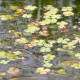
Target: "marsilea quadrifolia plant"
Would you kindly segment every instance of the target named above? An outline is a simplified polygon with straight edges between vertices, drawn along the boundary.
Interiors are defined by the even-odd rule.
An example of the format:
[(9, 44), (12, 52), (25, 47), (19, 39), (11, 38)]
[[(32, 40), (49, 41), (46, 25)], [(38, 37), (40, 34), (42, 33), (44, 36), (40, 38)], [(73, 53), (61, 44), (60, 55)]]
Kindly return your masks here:
[[(15, 38), (16, 36), (15, 43), (13, 44), (18, 45), (16, 44), (21, 45), (25, 46), (24, 47), (24, 49), (32, 48), (34, 47), (38, 47), (40, 49), (40, 53), (47, 53), (47, 55), (43, 55), (43, 59), (44, 59), (42, 63), (43, 64), (42, 67), (37, 68), (36, 73), (45, 74), (46, 74), (51, 71), (50, 70), (49, 67), (51, 67), (54, 65), (50, 62), (55, 58), (56, 58), (56, 56), (50, 53), (50, 52), (54, 50), (61, 51), (69, 52), (69, 50), (74, 50), (77, 46), (78, 44), (80, 47), (80, 37), (75, 33), (73, 34), (73, 38), (67, 37), (69, 35), (66, 33), (70, 33), (70, 31), (75, 29), (79, 30), (79, 27), (75, 27), (77, 26), (75, 25), (68, 27), (69, 23), (66, 21), (61, 20), (66, 17), (67, 17), (71, 16), (70, 17), (74, 15), (73, 10), (73, 8), (69, 6), (67, 7), (63, 7), (60, 9), (56, 8), (51, 5), (46, 5), (48, 6), (44, 7), (44, 14), (42, 15), (42, 19), (39, 21), (30, 22), (27, 26), (26, 29), (23, 30), (23, 33), (14, 31), (15, 30), (10, 30), (9, 29), (8, 34), (12, 34), (12, 38)], [(20, 17), (28, 19), (32, 17), (32, 14), (27, 12), (28, 10), (32, 11), (38, 8), (35, 6), (29, 5), (25, 7), (23, 8), (25, 9), (19, 9), (19, 7), (17, 6), (12, 6), (11, 4), (10, 9), (14, 11), (14, 13), (10, 15), (0, 15), (0, 19), (3, 21), (10, 20), (14, 19), (16, 17)], [(12, 51), (4, 52), (6, 51), (1, 51), (0, 54), (0, 58), (3, 58), (3, 60), (0, 61), (1, 64), (6, 64), (10, 61), (13, 60), (20, 59), (22, 59), (17, 56), (23, 53), (20, 51)], [(64, 36), (58, 37), (54, 38), (54, 34), (52, 39), (47, 38), (50, 40), (43, 39), (42, 37), (47, 37), (51, 36), (50, 33), (52, 30), (50, 29), (53, 29), (53, 33), (56, 29), (56, 31), (58, 35), (60, 34), (64, 34)], [(62, 69), (58, 71), (57, 70), (57, 74), (64, 74), (67, 72), (63, 69)], [(71, 65), (71, 67), (78, 68), (80, 68), (79, 64), (77, 62), (75, 65), (75, 63)], [(77, 57), (78, 57), (79, 60), (80, 58), (80, 53), (78, 53), (72, 56)], [(25, 37), (20, 37), (22, 35), (27, 36), (33, 37), (29, 39)], [(9, 59), (6, 61), (5, 62), (4, 58), (5, 58)], [(50, 27), (51, 26), (53, 27)]]

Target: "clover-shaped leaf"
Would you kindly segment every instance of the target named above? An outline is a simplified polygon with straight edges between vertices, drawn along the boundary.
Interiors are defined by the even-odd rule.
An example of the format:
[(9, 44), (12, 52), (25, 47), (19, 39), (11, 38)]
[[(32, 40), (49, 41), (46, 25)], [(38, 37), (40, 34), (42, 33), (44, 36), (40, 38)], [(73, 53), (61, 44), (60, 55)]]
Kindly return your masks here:
[(62, 11), (72, 11), (73, 10), (72, 7), (62, 7)]
[(76, 69), (80, 69), (80, 64), (76, 63), (75, 63), (70, 66), (73, 67)]
[(49, 61), (54, 59), (55, 55), (49, 54), (46, 55), (42, 57), (44, 57), (44, 60), (49, 60)]
[(6, 58), (6, 52), (2, 51), (0, 51), (0, 58)]
[(0, 64), (6, 64), (10, 61), (9, 60), (5, 61), (7, 60), (2, 60), (1, 59)]
[(56, 41), (59, 43), (61, 43), (63, 40), (63, 38), (60, 38)]
[(22, 52), (20, 51), (14, 51), (13, 53), (16, 55), (22, 54)]
[(42, 47), (41, 47), (40, 51), (43, 52), (50, 52), (51, 51), (50, 48)]
[(23, 38), (17, 39), (16, 38), (15, 42), (21, 44), (28, 43), (29, 41), (25, 38), (21, 37)]
[(33, 16), (30, 14), (23, 14), (22, 17), (25, 18), (31, 18)]
[(52, 67), (52, 65), (54, 64), (50, 63), (47, 62), (42, 65), (45, 67)]
[(50, 72), (50, 69), (46, 68), (45, 70), (44, 67), (39, 67), (38, 69), (37, 67), (36, 73), (44, 74), (48, 74), (46, 73)]
[(6, 73), (1, 71), (0, 74), (0, 76), (5, 76), (6, 74)]
[(74, 15), (74, 13), (69, 11), (67, 12), (63, 12), (64, 16), (70, 16)]
[(80, 53), (78, 53), (76, 54), (74, 55), (80, 59)]
[(23, 9), (30, 10), (34, 10), (38, 7), (35, 6), (29, 5), (27, 6)]
[(59, 43), (67, 44), (66, 43), (70, 40), (68, 38), (62, 39), (64, 38), (60, 38), (56, 41)]
[(57, 74), (66, 74), (66, 70), (62, 69), (61, 69), (57, 71)]
[(51, 44), (46, 44), (45, 42), (44, 46), (50, 48), (54, 46)]
[(23, 9), (18, 9), (14, 12), (17, 14), (22, 14), (27, 11)]
[(14, 17), (10, 15), (0, 15), (1, 20), (4, 20), (2, 21), (7, 20), (15, 18)]
[(47, 5), (45, 8), (44, 6), (45, 10), (49, 10), (55, 8), (51, 5)]
[(57, 25), (64, 25), (64, 26), (68, 24), (67, 22), (63, 21), (59, 22), (57, 22)]

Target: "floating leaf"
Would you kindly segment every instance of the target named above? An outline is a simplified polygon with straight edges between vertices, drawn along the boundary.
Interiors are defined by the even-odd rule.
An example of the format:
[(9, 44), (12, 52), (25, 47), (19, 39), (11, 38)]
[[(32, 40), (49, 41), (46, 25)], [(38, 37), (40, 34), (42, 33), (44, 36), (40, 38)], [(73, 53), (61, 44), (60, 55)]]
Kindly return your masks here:
[(55, 56), (56, 55), (48, 54), (42, 57), (44, 57), (44, 60), (53, 60)]
[(67, 27), (63, 25), (59, 25), (61, 26), (58, 26), (58, 28), (63, 29)]
[(66, 43), (70, 40), (68, 38), (62, 39), (64, 38), (60, 38), (56, 41), (59, 43), (67, 44)]
[(17, 68), (11, 67), (6, 71), (10, 74), (13, 75), (17, 75), (19, 73), (19, 69)]
[(72, 7), (62, 7), (62, 11), (72, 11), (73, 10)]
[(45, 67), (52, 67), (53, 64), (48, 62), (46, 62), (42, 65)]
[(66, 74), (66, 70), (62, 69), (61, 69), (57, 71), (57, 74)]
[(20, 51), (14, 51), (13, 53), (16, 55), (22, 54), (22, 52)]
[(10, 8), (11, 9), (13, 10), (18, 9), (18, 6), (15, 6), (11, 5)]
[(6, 56), (6, 52), (2, 51), (0, 51), (0, 58), (5, 58)]
[(14, 17), (10, 15), (0, 15), (1, 20), (4, 20), (2, 21), (7, 20), (15, 18)]
[(76, 54), (74, 55), (80, 59), (80, 53), (78, 53)]
[(48, 34), (49, 36), (48, 31), (40, 31), (39, 34), (41, 34), (43, 36), (48, 36)]
[(3, 76), (7, 74), (4, 72), (0, 72), (0, 76)]
[(69, 24), (67, 22), (63, 21), (59, 22), (56, 22), (58, 23), (56, 24), (61, 26), (62, 25), (63, 26)]
[(25, 38), (19, 38), (21, 39), (17, 39), (14, 41), (20, 44), (28, 43), (29, 41)]
[(75, 29), (78, 27), (76, 25), (71, 27), (73, 27)]
[(63, 12), (64, 16), (70, 16), (74, 15), (74, 13), (69, 11), (67, 12)]
[(48, 74), (46, 73), (50, 72), (50, 69), (46, 68), (45, 70), (44, 67), (39, 67), (38, 69), (37, 67), (36, 73), (44, 74)]
[(79, 42), (80, 44), (80, 38), (79, 37), (75, 37), (74, 43), (75, 41), (76, 43)]
[(6, 64), (10, 61), (2, 60), (1, 60), (0, 63), (2, 64)]
[(50, 48), (42, 47), (41, 47), (40, 51), (43, 52), (50, 52), (51, 51)]
[(33, 46), (32, 44), (24, 44), (24, 48), (34, 47)]
[(54, 40), (48, 40), (49, 43), (52, 44), (56, 43), (56, 41)]
[(27, 6), (23, 9), (30, 10), (34, 10), (38, 7), (35, 6), (29, 5)]
[(30, 26), (29, 24), (27, 29), (24, 29), (25, 36), (26, 35), (28, 35), (34, 33), (36, 31), (40, 30), (40, 28), (36, 26), (30, 24)]
[(73, 67), (76, 69), (80, 69), (80, 64), (76, 63), (74, 63), (74, 64), (70, 66)]
[(23, 9), (17, 9), (15, 13), (18, 14), (22, 14), (27, 11)]
[(51, 5), (47, 5), (45, 8), (44, 6), (45, 10), (49, 10), (55, 8)]
[(31, 18), (33, 16), (30, 14), (23, 14), (22, 17), (25, 18)]
[(50, 48), (54, 46), (51, 44), (46, 44), (45, 42), (44, 46), (48, 48)]

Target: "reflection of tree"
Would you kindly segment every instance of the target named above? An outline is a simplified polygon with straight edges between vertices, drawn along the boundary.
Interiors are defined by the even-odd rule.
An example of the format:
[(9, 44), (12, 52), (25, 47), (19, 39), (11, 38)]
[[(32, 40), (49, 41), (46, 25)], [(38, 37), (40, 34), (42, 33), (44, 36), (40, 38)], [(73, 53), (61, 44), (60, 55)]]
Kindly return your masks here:
[(80, 21), (80, 0), (75, 0), (74, 2), (76, 6), (75, 11), (76, 16), (75, 17), (76, 20)]
[[(35, 6), (39, 7), (38, 8), (37, 12), (36, 10), (34, 14), (36, 16), (37, 14), (37, 20), (40, 20), (41, 14), (43, 11), (40, 9), (47, 5), (52, 5), (56, 3), (56, 0), (35, 0)], [(34, 18), (35, 18), (35, 17), (34, 16)]]
[(75, 0), (76, 7), (76, 11), (79, 12), (80, 12), (80, 0)]
[(5, 7), (9, 5), (16, 5), (20, 7), (25, 6), (28, 4), (33, 4), (34, 2), (34, 0), (1, 0), (3, 1), (0, 0), (1, 6), (4, 6)]

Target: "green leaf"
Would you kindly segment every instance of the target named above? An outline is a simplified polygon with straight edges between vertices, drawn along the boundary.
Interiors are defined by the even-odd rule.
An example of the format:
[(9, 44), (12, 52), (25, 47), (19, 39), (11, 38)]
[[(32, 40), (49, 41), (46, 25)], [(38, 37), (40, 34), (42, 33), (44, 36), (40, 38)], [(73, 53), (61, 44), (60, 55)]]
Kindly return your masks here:
[(42, 52), (50, 52), (51, 51), (50, 48), (43, 47), (39, 50)]
[(28, 43), (29, 41), (25, 38), (20, 38), (21, 42), (24, 43)]
[(22, 17), (25, 18), (31, 18), (33, 16), (30, 14), (23, 14)]
[(80, 53), (78, 53), (76, 54), (74, 55), (80, 59)]
[(4, 72), (0, 72), (0, 76), (3, 76), (7, 74)]
[(15, 18), (14, 17), (10, 15), (0, 15), (1, 20), (7, 20)]
[(56, 41), (59, 43), (61, 43), (63, 40), (63, 38), (60, 38)]
[(80, 69), (80, 64), (76, 63), (75, 63), (70, 66), (73, 67), (76, 69)]
[(46, 63), (42, 65), (45, 67), (52, 67), (53, 64), (49, 63)]
[(50, 60), (54, 59), (55, 55), (49, 54), (46, 55), (42, 57), (44, 57), (44, 60)]
[(44, 46), (48, 48), (50, 48), (54, 46), (51, 44), (46, 44), (45, 42)]
[(22, 54), (22, 52), (20, 51), (14, 51), (16, 52), (12, 52), (16, 55)]
[(2, 60), (1, 60), (0, 63), (2, 64), (6, 64), (10, 61)]
[(56, 72), (59, 74), (66, 74), (66, 70), (62, 69), (61, 69)]
[(10, 8), (11, 9), (13, 10), (18, 9), (18, 6), (15, 6), (11, 5)]
[(23, 9), (30, 10), (34, 10), (38, 7), (35, 6), (29, 5), (27, 6)]
[(6, 52), (2, 51), (0, 53), (0, 58), (6, 58)]

